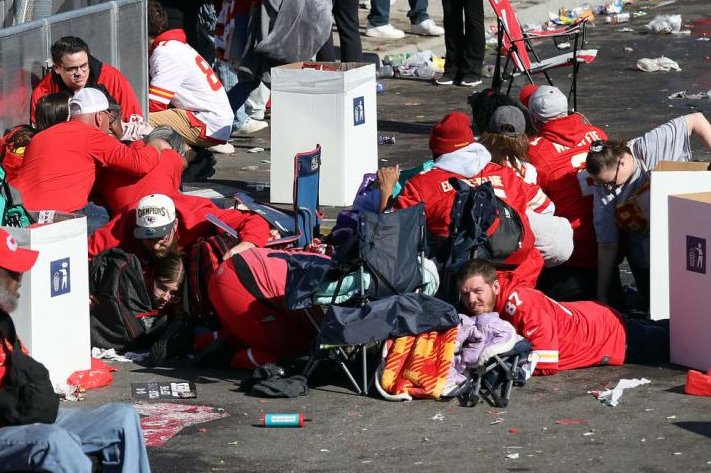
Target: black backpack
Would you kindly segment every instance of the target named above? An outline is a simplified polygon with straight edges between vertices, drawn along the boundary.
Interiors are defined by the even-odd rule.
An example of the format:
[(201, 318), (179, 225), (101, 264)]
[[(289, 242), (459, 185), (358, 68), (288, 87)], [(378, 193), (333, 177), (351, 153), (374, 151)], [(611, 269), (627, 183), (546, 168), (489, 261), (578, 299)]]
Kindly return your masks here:
[(450, 303), (455, 303), (458, 299), (458, 292), (455, 284), (457, 271), (469, 260), (477, 258), (489, 260), (499, 268), (507, 268), (506, 259), (522, 247), (524, 228), (520, 215), (504, 201), (497, 197), (491, 183), (485, 182), (476, 187), (472, 187), (466, 183), (455, 178), (450, 178), (449, 183), (456, 193), (452, 208), (449, 235), (446, 241), (438, 250), (435, 258), (443, 276), (439, 294)]
[(166, 323), (167, 317), (152, 309), (151, 298), (145, 282), (140, 261), (137, 256), (115, 247), (99, 254), (92, 259), (89, 269), (89, 290), (92, 302), (90, 322), (92, 346), (103, 348), (114, 348), (120, 350), (144, 348), (149, 347)]
[(23, 425), (35, 423), (42, 423), (51, 424), (56, 420), (59, 404), (59, 398), (55, 393), (47, 370), (44, 365), (23, 353), (15, 329), (14, 323), (8, 314), (0, 312), (0, 336), (13, 345), (13, 351), (7, 354), (5, 363), (6, 369), (3, 387), (0, 391), (0, 424), (4, 426)]

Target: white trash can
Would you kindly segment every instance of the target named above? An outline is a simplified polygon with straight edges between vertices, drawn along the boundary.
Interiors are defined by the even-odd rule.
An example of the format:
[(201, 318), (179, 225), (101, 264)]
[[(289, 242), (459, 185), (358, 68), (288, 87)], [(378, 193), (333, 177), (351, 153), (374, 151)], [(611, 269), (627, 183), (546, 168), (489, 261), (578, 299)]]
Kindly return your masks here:
[(42, 213), (53, 222), (31, 228), (2, 227), (16, 239), (20, 247), (40, 251), (36, 263), (23, 277), (18, 308), (11, 315), (21, 340), (34, 358), (45, 365), (49, 372), (52, 383), (56, 388), (58, 383), (66, 383), (67, 379), (74, 371), (91, 369), (91, 358), (89, 310), (87, 230), (86, 217), (64, 213)]
[(275, 203), (293, 203), (293, 158), (298, 153), (311, 150), (319, 143), (322, 147), (320, 185), (320, 204), (328, 206), (350, 206), (364, 174), (376, 172), (378, 166), (377, 151), (377, 120), (375, 68), (374, 64), (354, 63), (300, 63), (271, 68), (272, 83), (270, 200)]

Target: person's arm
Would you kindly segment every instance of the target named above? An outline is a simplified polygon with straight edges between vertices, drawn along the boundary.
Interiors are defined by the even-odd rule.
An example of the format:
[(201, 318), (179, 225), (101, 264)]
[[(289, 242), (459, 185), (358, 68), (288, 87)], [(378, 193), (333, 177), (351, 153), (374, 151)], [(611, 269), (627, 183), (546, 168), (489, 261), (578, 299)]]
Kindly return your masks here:
[(235, 250), (232, 254), (234, 254), (252, 247), (264, 247), (268, 241), (269, 235), (269, 225), (267, 221), (259, 215), (252, 212), (233, 209), (216, 209), (212, 211), (218, 218), (237, 231), (240, 239), (240, 243), (230, 251)]
[(598, 264), (597, 287), (597, 297), (599, 301), (607, 304), (609, 299), (609, 292), (610, 282), (617, 257), (619, 249), (619, 244), (615, 243), (598, 243)]
[(557, 322), (554, 310), (549, 299), (541, 293), (533, 289), (523, 289), (512, 291), (500, 316), (505, 320), (509, 321), (515, 328), (517, 333), (527, 339), (538, 356), (538, 361), (534, 371), (534, 375), (551, 375), (557, 373), (559, 360), (559, 340), (557, 330)]
[(686, 121), (689, 132), (689, 135), (696, 135), (703, 141), (707, 149), (711, 150), (711, 124), (701, 112), (696, 112), (685, 116)]
[(377, 172), (377, 176), (380, 193), (380, 199), (379, 210), (381, 213), (388, 209), (392, 204), (392, 198), (393, 190), (398, 180), (400, 172), (398, 164), (394, 167), (389, 167), (379, 168)]
[(526, 196), (527, 208), (537, 213), (552, 215), (555, 213), (555, 205), (539, 185), (526, 182), (521, 179), (524, 190)]
[(150, 144), (140, 149), (134, 149), (125, 145), (113, 137), (95, 129), (87, 133), (87, 143), (89, 155), (103, 166), (137, 176), (143, 176), (152, 170), (159, 162), (162, 149), (169, 144), (162, 140), (155, 140)]

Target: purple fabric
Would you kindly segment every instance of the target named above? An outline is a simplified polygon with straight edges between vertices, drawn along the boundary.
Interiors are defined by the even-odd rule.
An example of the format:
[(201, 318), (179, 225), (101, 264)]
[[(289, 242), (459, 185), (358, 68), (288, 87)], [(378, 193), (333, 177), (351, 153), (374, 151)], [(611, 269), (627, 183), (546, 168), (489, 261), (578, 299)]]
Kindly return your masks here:
[(495, 345), (500, 344), (506, 346), (515, 344), (516, 334), (514, 327), (509, 323), (501, 319), (496, 312), (491, 312), (472, 317), (460, 313), (461, 324), (458, 331), (457, 344), (460, 348), (459, 352), (455, 355), (454, 366), (457, 372), (464, 373), (465, 369), (476, 367), (484, 350), (489, 348), (486, 353), (491, 355), (503, 352), (497, 351)]

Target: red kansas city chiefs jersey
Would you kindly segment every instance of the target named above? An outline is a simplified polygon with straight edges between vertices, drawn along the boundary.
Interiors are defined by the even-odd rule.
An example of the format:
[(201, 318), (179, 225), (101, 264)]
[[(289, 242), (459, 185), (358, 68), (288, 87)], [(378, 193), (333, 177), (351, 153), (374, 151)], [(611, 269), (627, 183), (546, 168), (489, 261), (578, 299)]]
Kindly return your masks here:
[(546, 194), (553, 200), (556, 208), (555, 215), (568, 219), (574, 231), (574, 250), (566, 264), (579, 267), (597, 268), (597, 244), (593, 223), (593, 182), (584, 167), (590, 143), (595, 140), (608, 138), (606, 134), (598, 128), (584, 123), (580, 115), (574, 114), (545, 124), (539, 134), (532, 137), (529, 147), (529, 160), (538, 169), (538, 183)]
[(503, 286), (497, 309), (501, 317), (511, 323), (519, 334), (528, 339), (539, 358), (534, 374), (541, 375), (555, 374), (559, 370), (565, 370), (603, 365), (623, 365), (626, 345), (626, 333), (622, 319), (616, 311), (602, 304), (593, 301), (559, 303), (549, 298), (539, 291), (530, 287), (520, 286), (511, 290)]

